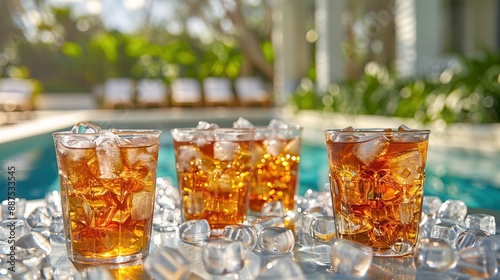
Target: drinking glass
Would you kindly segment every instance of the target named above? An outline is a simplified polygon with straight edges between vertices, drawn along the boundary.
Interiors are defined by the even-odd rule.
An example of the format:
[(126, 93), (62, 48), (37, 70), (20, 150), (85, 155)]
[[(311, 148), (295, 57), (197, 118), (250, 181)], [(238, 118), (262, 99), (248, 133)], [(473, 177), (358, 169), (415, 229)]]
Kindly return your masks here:
[(302, 127), (298, 126), (288, 126), (284, 128), (260, 127), (256, 128), (254, 139), (253, 160), (254, 164), (253, 168), (250, 191), (250, 211), (256, 214), (260, 214), (263, 205), (268, 202), (282, 201), (285, 211), (291, 211), (295, 209), (295, 196), (297, 195), (299, 179), (299, 168), (302, 139)]
[(400, 256), (412, 254), (419, 235), (419, 224), (421, 220), (425, 173), (424, 169), (427, 156), (429, 130), (412, 130), (403, 126), (398, 129), (329, 129), (325, 131), (326, 143), (330, 169), (329, 173), (337, 237), (353, 240), (372, 247), (375, 256)]
[(98, 129), (87, 131), (55, 132), (53, 135), (59, 172), (60, 188), (66, 244), (69, 258), (77, 263), (98, 264), (108, 263), (113, 264), (139, 260), (147, 255), (150, 243), (154, 205), (156, 175), (161, 130), (112, 130), (106, 131)]
[(252, 166), (252, 152), (254, 129), (221, 128), (209, 129), (187, 128), (178, 128), (170, 130), (173, 138), (178, 184), (181, 196), (181, 210), (184, 221), (207, 219), (213, 234), (221, 233), (225, 226), (245, 223), (247, 217), (248, 207), (249, 184)]

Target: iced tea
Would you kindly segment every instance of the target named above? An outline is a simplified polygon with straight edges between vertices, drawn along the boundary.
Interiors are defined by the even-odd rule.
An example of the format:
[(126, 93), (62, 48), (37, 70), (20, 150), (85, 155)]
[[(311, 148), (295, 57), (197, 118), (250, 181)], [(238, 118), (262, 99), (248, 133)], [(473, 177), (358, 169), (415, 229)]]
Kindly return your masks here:
[(171, 131), (173, 138), (178, 183), (181, 196), (181, 210), (184, 221), (196, 219), (206, 219), (214, 233), (221, 231), (226, 226), (244, 223), (247, 217), (248, 205), (249, 182), (251, 174), (252, 160), (253, 130), (249, 129), (196, 129), (175, 129)]
[(424, 169), (427, 155), (429, 130), (412, 130), (402, 127), (398, 130), (357, 130), (350, 128), (339, 130), (325, 130), (327, 152), (329, 157), (331, 191), (338, 238), (344, 238), (354, 240), (370, 246), (374, 249), (375, 255), (386, 256), (397, 256), (409, 254), (412, 252), (418, 237), (425, 176)]
[(152, 130), (123, 131), (115, 130), (106, 132), (78, 133), (58, 132), (54, 134), (63, 209), (63, 217), (69, 257), (76, 262), (91, 263), (120, 263), (143, 258), (148, 253), (151, 234), (155, 192), (156, 173), (158, 157), (160, 131)]
[(263, 205), (268, 202), (281, 200), (284, 204), (285, 210), (294, 210), (295, 206), (295, 197), (298, 186), (302, 128), (297, 126), (284, 129), (263, 128), (256, 128), (254, 147), (254, 163), (250, 191), (250, 210), (255, 213), (260, 213)]

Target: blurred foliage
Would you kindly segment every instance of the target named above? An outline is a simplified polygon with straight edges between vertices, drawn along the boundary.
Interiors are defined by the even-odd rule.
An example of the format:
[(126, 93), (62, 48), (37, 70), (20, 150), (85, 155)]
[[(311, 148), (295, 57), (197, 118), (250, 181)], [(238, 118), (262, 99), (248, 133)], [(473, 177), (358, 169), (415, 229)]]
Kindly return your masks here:
[(420, 78), (402, 78), (398, 77), (379, 64), (372, 62), (366, 64), (364, 74), (359, 80), (339, 83), (331, 85), (328, 93), (322, 94), (317, 93), (311, 86), (306, 86), (302, 83), (298, 90), (293, 94), (288, 106), (296, 110), (315, 109), (348, 114), (371, 115), (380, 115), (407, 118), (412, 118), (422, 123), (426, 123), (439, 121), (447, 123), (493, 123), (500, 122), (500, 52), (482, 51), (477, 56), (461, 56), (457, 62), (451, 64), (443, 70), (436, 73), (430, 73)]

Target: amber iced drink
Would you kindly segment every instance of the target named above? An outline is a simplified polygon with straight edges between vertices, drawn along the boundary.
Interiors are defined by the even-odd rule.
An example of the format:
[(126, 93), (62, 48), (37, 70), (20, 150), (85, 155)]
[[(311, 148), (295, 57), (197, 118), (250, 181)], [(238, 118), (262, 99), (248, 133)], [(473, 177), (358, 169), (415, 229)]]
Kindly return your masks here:
[(220, 233), (225, 226), (244, 223), (247, 217), (248, 205), (249, 183), (251, 173), (252, 161), (253, 129), (238, 129), (222, 128), (208, 129), (187, 128), (170, 130), (173, 138), (178, 183), (181, 196), (181, 210), (184, 221), (198, 219), (207, 219), (213, 233)]
[(274, 127), (256, 128), (254, 147), (254, 162), (250, 192), (250, 210), (255, 213), (260, 213), (264, 204), (268, 202), (278, 201), (282, 201), (286, 211), (295, 210), (295, 197), (297, 193), (301, 145), (302, 128), (298, 126), (287, 126), (272, 128)]
[(78, 123), (70, 132), (57, 132), (53, 134), (58, 165), (65, 231), (69, 258), (77, 262), (94, 264), (99, 263), (120, 263), (140, 259), (146, 256), (149, 249), (154, 205), (156, 174), (159, 148), (159, 137), (161, 132), (157, 130), (113, 130), (105, 131), (90, 123)]
[(398, 129), (358, 129), (348, 128), (341, 130), (330, 129), (325, 131), (326, 141), (330, 170), (330, 179), (334, 213), (338, 237), (356, 241), (372, 247), (375, 255), (384, 256), (400, 256), (412, 253), (419, 235), (419, 227), (424, 186), (425, 173), (424, 169), (427, 155), (429, 130), (410, 130), (403, 126)]

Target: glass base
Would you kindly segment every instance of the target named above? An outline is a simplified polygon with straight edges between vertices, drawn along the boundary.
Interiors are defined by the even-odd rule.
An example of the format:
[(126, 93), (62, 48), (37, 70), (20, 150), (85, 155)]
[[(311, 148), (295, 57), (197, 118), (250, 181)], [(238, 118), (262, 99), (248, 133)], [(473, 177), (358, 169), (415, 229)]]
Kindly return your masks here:
[(69, 254), (68, 256), (69, 258), (72, 262), (81, 264), (86, 265), (90, 265), (113, 264), (120, 264), (132, 262), (144, 259), (147, 255), (147, 252), (142, 252), (130, 255), (113, 257), (107, 258), (94, 258), (81, 256), (77, 256)]

